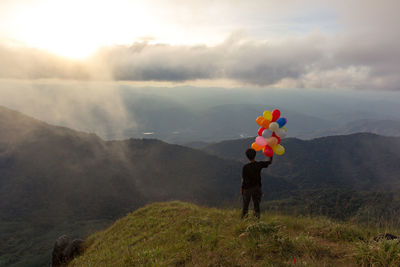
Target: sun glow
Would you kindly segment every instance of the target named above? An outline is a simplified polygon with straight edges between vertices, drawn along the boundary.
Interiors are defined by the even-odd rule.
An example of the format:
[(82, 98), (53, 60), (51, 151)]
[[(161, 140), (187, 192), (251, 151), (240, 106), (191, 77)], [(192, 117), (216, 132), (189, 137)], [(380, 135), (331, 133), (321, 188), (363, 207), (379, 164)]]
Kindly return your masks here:
[(87, 57), (96, 52), (99, 47), (108, 45), (119, 44), (127, 44), (135, 41), (144, 36), (148, 36), (149, 32), (153, 32), (156, 27), (156, 20), (148, 15), (148, 7), (133, 2), (125, 1), (87, 1), (72, 0), (64, 1), (51, 1), (47, 0), (33, 6), (25, 7), (18, 12), (14, 19), (14, 38), (30, 46), (47, 50), (58, 55), (73, 58), (82, 58)]

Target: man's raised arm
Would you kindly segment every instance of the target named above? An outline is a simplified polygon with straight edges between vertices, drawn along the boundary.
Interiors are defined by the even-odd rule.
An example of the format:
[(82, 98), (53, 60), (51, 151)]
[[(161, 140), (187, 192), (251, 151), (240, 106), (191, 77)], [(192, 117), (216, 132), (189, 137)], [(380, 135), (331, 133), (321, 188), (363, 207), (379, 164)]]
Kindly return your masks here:
[(268, 167), (272, 162), (273, 160), (273, 156), (271, 156), (269, 161), (263, 161), (259, 162), (263, 165), (260, 167), (264, 168)]

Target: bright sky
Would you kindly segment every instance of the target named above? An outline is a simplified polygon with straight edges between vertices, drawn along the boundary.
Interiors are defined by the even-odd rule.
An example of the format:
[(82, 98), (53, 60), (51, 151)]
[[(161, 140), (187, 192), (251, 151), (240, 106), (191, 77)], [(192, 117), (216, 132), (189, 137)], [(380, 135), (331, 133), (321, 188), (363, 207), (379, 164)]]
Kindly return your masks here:
[(153, 1), (115, 0), (111, 1), (93, 0), (17, 0), (11, 1), (3, 0), (0, 5), (1, 9), (0, 24), (1, 35), (9, 40), (23, 43), (29, 46), (44, 49), (59, 55), (75, 58), (81, 58), (93, 54), (99, 47), (117, 44), (130, 44), (137, 41), (147, 40), (153, 43), (184, 44), (201, 44), (214, 45), (223, 41), (234, 31), (244, 31), (255, 39), (267, 39), (306, 34), (314, 30), (333, 32), (337, 26), (336, 16), (334, 11), (315, 5), (305, 8), (298, 4), (279, 4), (283, 1), (270, 1), (266, 4), (261, 1), (248, 2), (244, 1)]
[(70, 79), (107, 79), (137, 82), (159, 82), (184, 83), (188, 81), (208, 83), (220, 81), (243, 85), (270, 86), (282, 88), (323, 88), (400, 90), (400, 33), (398, 29), (400, 4), (399, 0), (295, 0), (95, 0), (0, 0), (0, 78), (36, 79), (47, 78)]
[(95, 50), (101, 46), (107, 45), (132, 43), (142, 36), (145, 36), (153, 32), (156, 28), (154, 20), (150, 20), (147, 15), (149, 12), (148, 7), (127, 1), (85, 1), (77, 0), (53, 1), (47, 0), (48, 1), (28, 1), (17, 4), (13, 1), (6, 6), (10, 15), (1, 20), (2, 25), (7, 25), (6, 32), (2, 33), (10, 39), (22, 42), (29, 46), (37, 47), (48, 50), (57, 54), (69, 57), (84, 57), (92, 54)]

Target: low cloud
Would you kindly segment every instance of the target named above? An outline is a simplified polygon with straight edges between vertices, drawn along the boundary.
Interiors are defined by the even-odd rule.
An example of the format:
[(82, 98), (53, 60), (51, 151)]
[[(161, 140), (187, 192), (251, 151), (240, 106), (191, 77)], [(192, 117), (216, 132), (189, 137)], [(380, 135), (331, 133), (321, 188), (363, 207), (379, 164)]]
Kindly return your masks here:
[(88, 66), (84, 63), (76, 62), (60, 57), (39, 49), (20, 46), (9, 46), (0, 44), (0, 78), (23, 79), (57, 78), (64, 79), (77, 79), (82, 80), (90, 78)]
[(101, 58), (109, 64), (109, 69), (114, 79), (118, 80), (149, 81), (183, 81), (199, 79), (207, 79), (218, 78), (222, 75), (219, 72), (221, 68), (221, 54), (218, 48), (211, 48), (204, 46), (175, 46), (159, 44), (153, 45), (149, 45), (145, 43), (137, 43), (130, 46), (120, 46), (102, 49), (97, 56)]
[(126, 109), (124, 100), (118, 84), (109, 82), (52, 80), (39, 80), (35, 81), (27, 80), (0, 80), (0, 106), (5, 106), (19, 111), (52, 124), (64, 126), (78, 130), (88, 132), (95, 133), (104, 138), (109, 139), (117, 139), (126, 138), (126, 130), (135, 130), (137, 126), (135, 114)]
[(271, 42), (250, 40), (242, 36), (233, 35), (222, 43), (216, 46), (151, 44), (145, 42), (118, 46), (104, 47), (89, 59), (79, 61), (62, 58), (40, 50), (21, 47), (0, 46), (0, 78), (32, 79), (54, 78), (63, 79), (94, 80), (161, 81), (175, 82), (175, 83), (198, 80), (207, 80), (228, 79), (246, 85), (288, 87), (373, 89), (384, 90), (400, 90), (400, 78), (400, 48), (394, 43), (377, 40), (358, 42), (347, 36), (330, 37), (318, 32), (314, 32), (304, 37), (292, 38)]

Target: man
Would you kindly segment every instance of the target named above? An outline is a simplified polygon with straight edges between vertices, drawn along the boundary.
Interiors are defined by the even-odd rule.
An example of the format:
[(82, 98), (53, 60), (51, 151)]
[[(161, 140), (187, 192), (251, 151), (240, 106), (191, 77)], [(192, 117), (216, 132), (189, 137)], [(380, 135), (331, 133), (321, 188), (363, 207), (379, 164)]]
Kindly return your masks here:
[(242, 219), (247, 216), (249, 204), (251, 199), (253, 200), (255, 217), (260, 218), (260, 203), (262, 194), (261, 183), (261, 176), (260, 174), (262, 169), (268, 167), (272, 163), (273, 157), (271, 157), (269, 161), (255, 161), (256, 151), (250, 148), (251, 149), (247, 149), (246, 154), (247, 157), (250, 162), (243, 166), (242, 173), (242, 179), (241, 192), (243, 199)]

